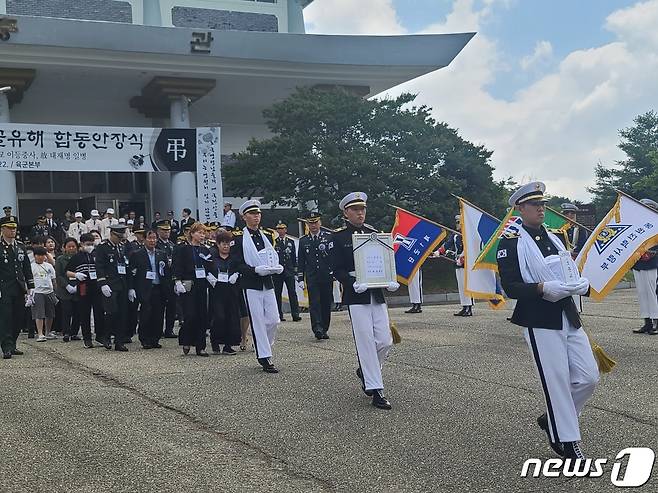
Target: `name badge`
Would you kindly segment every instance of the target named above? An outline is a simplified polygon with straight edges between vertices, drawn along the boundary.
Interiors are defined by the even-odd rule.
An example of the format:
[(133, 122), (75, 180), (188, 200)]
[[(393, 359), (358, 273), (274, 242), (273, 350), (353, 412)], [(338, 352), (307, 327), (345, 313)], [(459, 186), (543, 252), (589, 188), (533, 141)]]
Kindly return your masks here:
[(125, 275), (126, 273), (126, 269), (125, 265), (119, 264), (117, 266), (117, 273), (120, 275)]
[(228, 273), (223, 272), (219, 272), (218, 277), (218, 281), (224, 283), (228, 283), (229, 277)]
[(89, 279), (92, 280), (97, 280), (97, 273), (94, 271), (90, 271), (89, 274)]
[(196, 268), (195, 271), (195, 275), (197, 279), (202, 279), (206, 278), (206, 273), (205, 268)]
[(150, 280), (154, 280), (156, 279), (155, 272), (151, 271), (147, 271), (146, 274), (146, 279)]

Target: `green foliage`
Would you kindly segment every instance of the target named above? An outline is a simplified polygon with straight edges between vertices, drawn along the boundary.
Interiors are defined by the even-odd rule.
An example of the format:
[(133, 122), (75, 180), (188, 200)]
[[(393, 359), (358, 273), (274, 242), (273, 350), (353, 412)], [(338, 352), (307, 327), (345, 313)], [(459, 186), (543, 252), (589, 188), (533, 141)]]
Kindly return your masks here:
[(639, 199), (647, 197), (658, 200), (658, 114), (652, 110), (635, 118), (633, 126), (620, 131), (621, 141), (619, 148), (625, 152), (627, 156), (626, 160), (618, 161), (610, 168), (598, 163), (595, 169), (596, 183), (589, 190), (594, 196), (594, 202), (600, 215), (605, 214), (612, 206), (616, 198), (616, 189), (623, 191)]
[(365, 191), (368, 195), (368, 222), (387, 230), (393, 224), (394, 210), (387, 204), (394, 204), (450, 226), (458, 209), (457, 201), (450, 194), (460, 195), (487, 210), (502, 216), (507, 195), (506, 182), (495, 182), (492, 176), (491, 151), (462, 139), (455, 130), (431, 117), (431, 109), (425, 106), (413, 106), (414, 95), (404, 94), (394, 99), (367, 100), (341, 89), (298, 88), (289, 98), (275, 104), (264, 112), (266, 123), (273, 135), (269, 139), (251, 141), (245, 151), (235, 155), (236, 162), (225, 167), (226, 186), (234, 196), (262, 196), (266, 202), (303, 209), (317, 209), (332, 219), (336, 226), (340, 221), (339, 200), (350, 191)]

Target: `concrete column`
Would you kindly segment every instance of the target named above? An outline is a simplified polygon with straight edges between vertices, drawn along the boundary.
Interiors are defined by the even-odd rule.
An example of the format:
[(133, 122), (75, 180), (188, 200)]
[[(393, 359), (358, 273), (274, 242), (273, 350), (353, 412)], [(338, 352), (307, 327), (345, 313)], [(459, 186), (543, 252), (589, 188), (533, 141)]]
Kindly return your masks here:
[(162, 18), (159, 0), (144, 0), (143, 5), (143, 9), (144, 25), (155, 26), (162, 26)]
[[(0, 207), (8, 206), (12, 206), (14, 215), (18, 215), (18, 209), (16, 185), (16, 179), (13, 171), (0, 170)], [(0, 93), (0, 123), (10, 123), (9, 102), (6, 93)]]
[[(197, 209), (198, 203), (196, 189), (196, 176), (194, 172), (176, 172), (171, 174), (171, 188), (172, 204), (175, 216), (180, 217), (183, 208), (189, 208), (192, 212), (193, 217), (197, 218)], [(190, 128), (189, 115), (189, 99), (183, 95), (171, 102), (170, 113), (170, 123), (172, 128)]]
[(305, 27), (303, 13), (303, 8), (301, 4), (300, 0), (289, 0), (287, 9), (288, 15), (288, 33), (296, 33), (305, 34)]

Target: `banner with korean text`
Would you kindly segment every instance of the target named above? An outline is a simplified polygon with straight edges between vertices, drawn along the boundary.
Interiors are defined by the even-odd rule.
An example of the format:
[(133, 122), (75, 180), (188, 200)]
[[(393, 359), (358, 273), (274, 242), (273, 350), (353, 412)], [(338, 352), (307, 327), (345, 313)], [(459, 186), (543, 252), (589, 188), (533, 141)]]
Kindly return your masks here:
[(590, 297), (599, 300), (603, 299), (616, 285), (648, 249), (658, 244), (658, 211), (649, 208), (630, 196), (620, 193), (614, 206), (602, 220), (588, 239), (578, 256), (576, 261), (582, 276), (587, 278), (590, 282)]
[(220, 154), (220, 133), (218, 127), (180, 128), (116, 127), (50, 125), (0, 123), (0, 170), (23, 171), (107, 172), (197, 172), (199, 221), (219, 221), (223, 217)]

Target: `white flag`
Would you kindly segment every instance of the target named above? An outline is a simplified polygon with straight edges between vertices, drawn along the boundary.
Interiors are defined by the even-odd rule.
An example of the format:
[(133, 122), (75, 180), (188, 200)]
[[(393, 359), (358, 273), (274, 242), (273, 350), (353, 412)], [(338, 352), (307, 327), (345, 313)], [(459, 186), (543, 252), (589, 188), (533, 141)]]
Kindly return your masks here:
[(590, 295), (594, 300), (601, 300), (611, 291), (640, 257), (650, 248), (658, 244), (658, 212), (623, 194), (619, 194), (616, 203), (595, 229), (582, 249), (576, 260), (582, 276), (589, 279), (591, 288)]
[(475, 206), (460, 198), (461, 226), (464, 254), (465, 284), (465, 293), (473, 298), (489, 300), (491, 308), (501, 308), (505, 302), (500, 285), (493, 270), (483, 269), (474, 269), (475, 262), (484, 246), (489, 240), (500, 224), (499, 220), (485, 213)]

